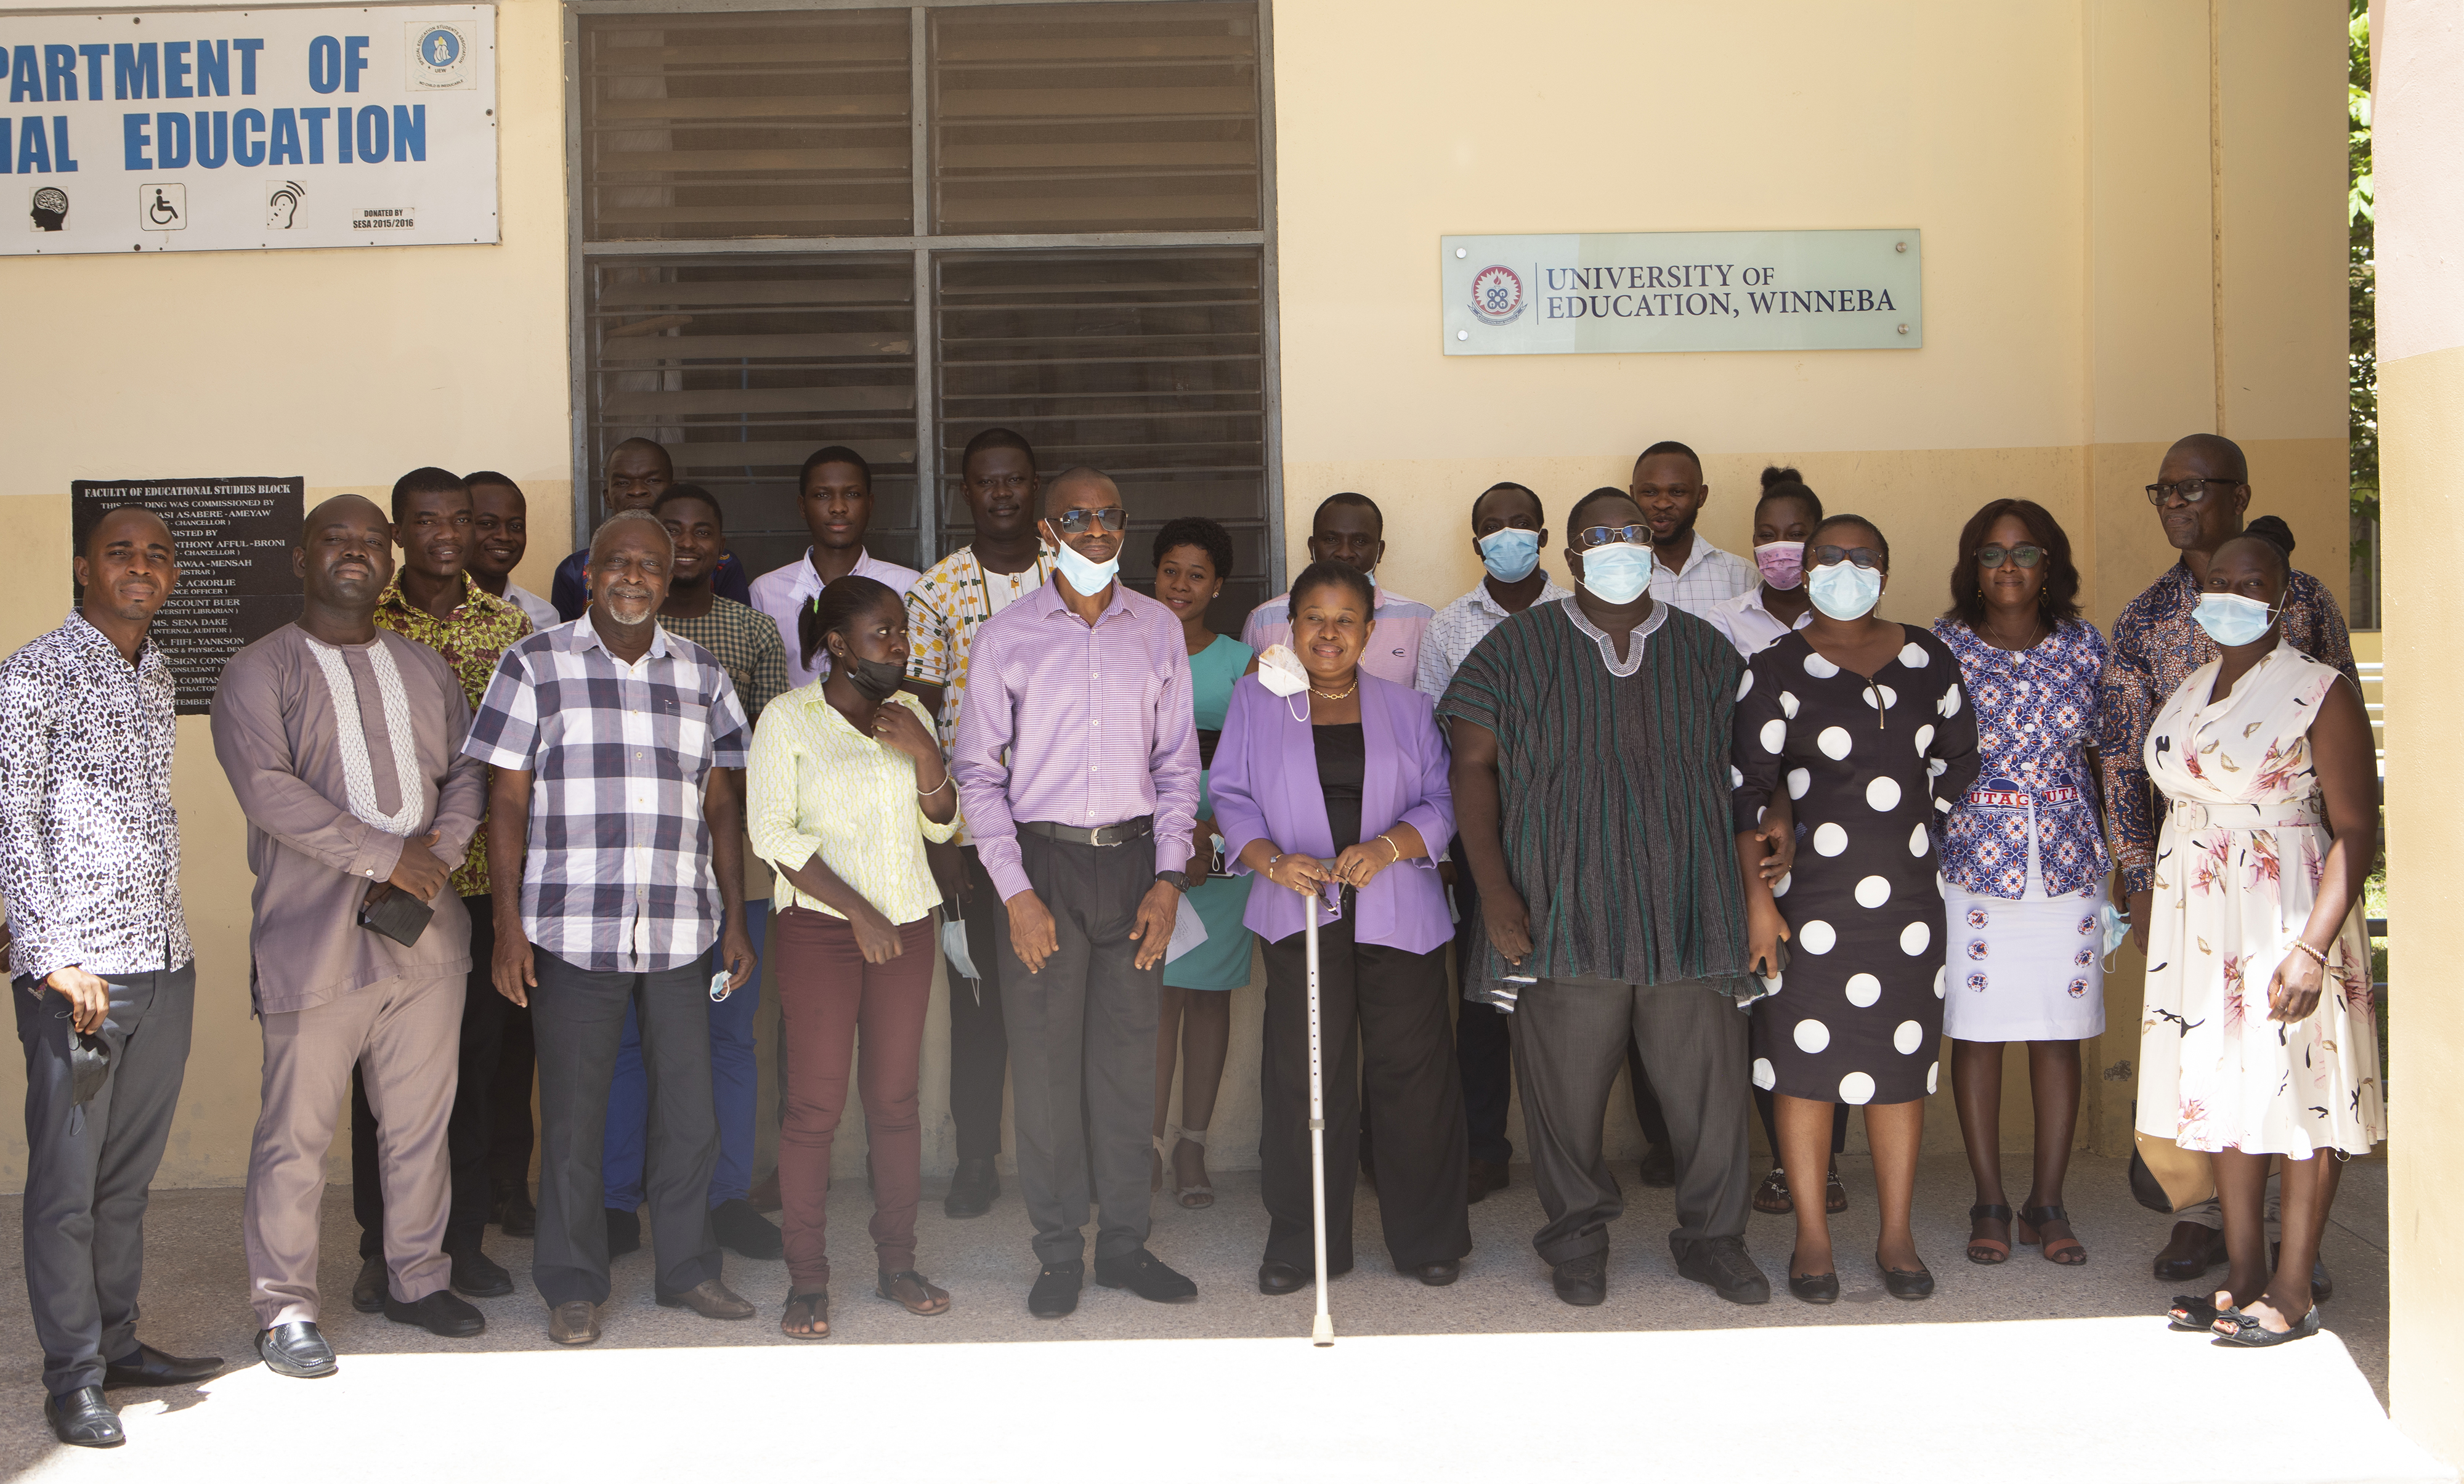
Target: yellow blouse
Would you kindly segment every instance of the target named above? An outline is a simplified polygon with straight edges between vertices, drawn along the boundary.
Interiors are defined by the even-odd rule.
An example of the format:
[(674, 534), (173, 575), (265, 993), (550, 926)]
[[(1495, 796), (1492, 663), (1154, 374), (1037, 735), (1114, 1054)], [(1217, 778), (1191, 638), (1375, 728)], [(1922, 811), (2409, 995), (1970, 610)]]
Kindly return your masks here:
[[(826, 701), (819, 679), (785, 694), (764, 709), (757, 724), (749, 761), (748, 829), (755, 854), (776, 867), (800, 867), (814, 854), (892, 923), (903, 924), (924, 917), (942, 900), (928, 866), (924, 841), (948, 842), (957, 831), (957, 822), (935, 823), (924, 815), (912, 759), (860, 732)], [(796, 889), (781, 873), (777, 879), (775, 900), (841, 918), (845, 915)], [(913, 711), (930, 734), (934, 721), (914, 696), (900, 691), (893, 698)]]

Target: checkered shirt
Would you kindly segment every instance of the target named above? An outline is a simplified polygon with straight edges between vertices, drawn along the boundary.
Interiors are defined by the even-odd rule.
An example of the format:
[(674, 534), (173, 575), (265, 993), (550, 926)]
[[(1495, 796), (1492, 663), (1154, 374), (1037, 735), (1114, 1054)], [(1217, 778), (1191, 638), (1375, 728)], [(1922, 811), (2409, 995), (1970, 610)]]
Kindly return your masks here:
[(1673, 570), (1658, 561), (1656, 553), (1650, 593), (1656, 599), (1702, 618), (1712, 605), (1755, 588), (1763, 579), (1754, 564), (1712, 545), (1697, 531), (1690, 553), (1681, 567)]
[(751, 734), (732, 681), (717, 659), (698, 644), (658, 629), (644, 658), (628, 665), (612, 656), (586, 617), (531, 636), (508, 648), (481, 702), (463, 750), (490, 765), (534, 773), (520, 901), (525, 935), (536, 946), (592, 972), (659, 972), (693, 963), (715, 942), (724, 919), (701, 793), (711, 768), (745, 768)]
[(778, 629), (770, 618), (748, 606), (723, 597), (714, 597), (710, 610), (699, 617), (684, 618), (662, 613), (657, 619), (660, 627), (709, 651), (726, 670), (749, 720), (756, 723), (770, 702), (788, 689), (786, 654)]

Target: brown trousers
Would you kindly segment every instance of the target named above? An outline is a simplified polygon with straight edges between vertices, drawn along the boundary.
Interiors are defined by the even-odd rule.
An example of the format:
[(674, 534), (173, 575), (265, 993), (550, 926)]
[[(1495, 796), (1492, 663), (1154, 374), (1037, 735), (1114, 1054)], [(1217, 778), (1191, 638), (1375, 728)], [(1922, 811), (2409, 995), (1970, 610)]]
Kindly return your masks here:
[(833, 1141), (847, 1104), (850, 1059), (864, 1107), (876, 1208), (869, 1227), (881, 1273), (913, 1268), (915, 1220), (920, 1192), (920, 1048), (930, 998), (936, 937), (931, 915), (900, 926), (901, 952), (884, 964), (868, 964), (848, 921), (802, 907), (787, 907), (774, 914), (769, 941), (778, 965), (786, 1099), (779, 1171), (790, 1292), (808, 1293), (825, 1289), (829, 1278), (825, 1226)]

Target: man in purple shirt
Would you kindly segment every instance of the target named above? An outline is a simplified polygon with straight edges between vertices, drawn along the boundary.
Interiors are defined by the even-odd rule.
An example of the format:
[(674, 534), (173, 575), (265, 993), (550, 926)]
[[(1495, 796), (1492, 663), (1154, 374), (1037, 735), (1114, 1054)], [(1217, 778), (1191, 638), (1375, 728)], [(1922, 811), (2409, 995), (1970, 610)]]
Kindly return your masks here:
[(1043, 526), (1060, 561), (1052, 581), (986, 622), (976, 636), (952, 763), (971, 837), (1009, 916), (999, 976), (1009, 1043), (1019, 1178), (1042, 1267), (1027, 1302), (1035, 1317), (1058, 1318), (1074, 1312), (1086, 1269), (1084, 1234), (1090, 1196), (1103, 1211), (1096, 1241), (1095, 1281), (1165, 1303), (1195, 1298), (1197, 1286), (1146, 1251), (1150, 1223), (1147, 1160), (1161, 965), (1186, 884), (1199, 769), (1189, 662), (1177, 617), (1116, 580), (1127, 513), (1111, 477), (1082, 466), (1049, 485)]

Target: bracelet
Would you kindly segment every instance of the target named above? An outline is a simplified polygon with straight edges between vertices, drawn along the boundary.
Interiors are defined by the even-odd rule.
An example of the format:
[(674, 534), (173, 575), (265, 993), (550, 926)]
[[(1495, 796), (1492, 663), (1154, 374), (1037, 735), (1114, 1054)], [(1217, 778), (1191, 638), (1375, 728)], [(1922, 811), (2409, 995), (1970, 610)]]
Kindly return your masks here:
[(2297, 938), (2292, 946), (2310, 955), (2323, 970), (2328, 966), (2326, 956), (2304, 940)]
[(928, 798), (938, 793), (941, 789), (950, 786), (952, 782), (951, 776), (945, 771), (944, 778), (931, 789), (916, 791), (918, 798)]
[(1393, 853), (1390, 864), (1398, 863), (1400, 858), (1399, 846), (1385, 832), (1381, 831), (1377, 838), (1388, 843)]

